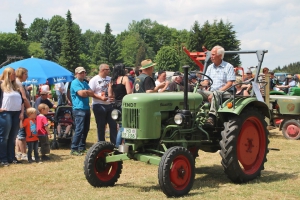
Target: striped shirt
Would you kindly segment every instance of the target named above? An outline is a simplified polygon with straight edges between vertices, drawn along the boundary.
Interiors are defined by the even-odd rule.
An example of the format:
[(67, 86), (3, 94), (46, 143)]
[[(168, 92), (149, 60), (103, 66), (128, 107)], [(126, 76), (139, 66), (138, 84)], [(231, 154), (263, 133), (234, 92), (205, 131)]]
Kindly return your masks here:
[[(236, 78), (235, 75), (233, 66), (230, 63), (223, 61), (222, 62), (219, 66), (217, 66), (213, 63), (207, 67), (206, 75), (210, 77), (213, 81), (213, 85), (211, 87), (210, 91), (213, 91), (218, 90), (224, 86), (229, 81), (235, 81)], [(206, 76), (204, 79), (208, 79)]]

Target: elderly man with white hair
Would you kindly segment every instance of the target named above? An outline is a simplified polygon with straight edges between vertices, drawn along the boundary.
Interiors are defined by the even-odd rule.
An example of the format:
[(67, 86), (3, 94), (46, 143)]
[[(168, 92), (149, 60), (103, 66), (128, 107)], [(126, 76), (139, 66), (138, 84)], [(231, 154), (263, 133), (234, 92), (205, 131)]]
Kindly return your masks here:
[[(206, 125), (209, 126), (213, 127), (215, 124), (219, 102), (218, 103), (219, 98), (214, 98), (214, 96), (219, 96), (221, 91), (222, 92), (226, 90), (231, 87), (236, 78), (233, 66), (229, 63), (223, 60), (225, 51), (223, 47), (219, 46), (215, 46), (211, 51), (211, 58), (212, 64), (208, 66), (206, 73), (206, 75), (210, 77), (213, 81), (213, 83), (210, 87), (210, 91), (208, 92), (200, 92), (205, 98), (206, 96), (211, 103), (211, 105), (209, 115)], [(209, 84), (209, 81), (207, 77), (205, 77), (204, 84)]]

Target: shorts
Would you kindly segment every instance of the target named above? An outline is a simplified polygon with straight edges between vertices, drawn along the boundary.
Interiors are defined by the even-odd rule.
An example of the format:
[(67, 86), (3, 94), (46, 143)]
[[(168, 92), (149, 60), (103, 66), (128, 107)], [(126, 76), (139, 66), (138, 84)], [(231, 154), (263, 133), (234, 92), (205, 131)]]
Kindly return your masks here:
[(17, 138), (20, 140), (26, 140), (26, 136), (25, 129), (24, 128), (20, 128), (18, 132)]
[(46, 136), (38, 136), (41, 149), (39, 150), (41, 150), (41, 154), (43, 155), (48, 154), (50, 154), (50, 145), (48, 135), (44, 135)]

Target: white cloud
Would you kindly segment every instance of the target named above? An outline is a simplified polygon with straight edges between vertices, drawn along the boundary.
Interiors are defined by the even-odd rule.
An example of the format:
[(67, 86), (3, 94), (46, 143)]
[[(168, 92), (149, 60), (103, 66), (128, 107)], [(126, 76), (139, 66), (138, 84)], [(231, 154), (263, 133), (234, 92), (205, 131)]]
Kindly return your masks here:
[[(118, 0), (80, 0), (64, 1), (54, 0), (50, 1), (40, 0), (2, 0), (0, 6), (0, 31), (5, 32), (14, 32), (15, 26), (15, 21), (21, 12), (23, 22), (29, 27), (35, 18), (42, 18), (49, 19), (54, 15), (59, 15), (64, 17), (69, 9), (71, 11), (73, 20), (80, 26), (83, 32), (88, 29), (95, 31), (98, 30), (103, 32), (106, 23), (110, 23), (113, 33), (117, 34), (127, 29), (128, 25), (133, 20), (138, 21), (148, 18), (155, 20), (159, 23), (178, 29), (189, 29), (196, 19), (201, 25), (206, 21), (213, 22), (213, 20), (221, 20), (231, 22), (237, 34), (237, 38), (241, 41), (241, 50), (268, 49), (269, 53), (265, 57), (265, 61), (263, 65), (273, 68), (291, 63), (299, 61), (300, 50), (300, 35), (298, 32), (300, 29), (300, 5), (298, 0), (257, 0), (251, 1), (241, 0), (237, 1), (231, 0), (211, 0), (208, 2), (189, 0), (128, 0), (124, 1)], [(245, 67), (257, 64), (256, 57), (248, 56), (240, 56)]]

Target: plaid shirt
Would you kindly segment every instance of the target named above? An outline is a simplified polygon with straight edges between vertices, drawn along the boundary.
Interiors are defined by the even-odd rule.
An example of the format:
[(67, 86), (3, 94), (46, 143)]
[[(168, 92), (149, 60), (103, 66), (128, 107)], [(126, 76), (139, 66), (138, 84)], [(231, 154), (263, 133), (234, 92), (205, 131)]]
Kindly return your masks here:
[[(235, 81), (236, 78), (235, 75), (233, 67), (230, 63), (223, 61), (222, 62), (219, 66), (215, 66), (215, 64), (213, 63), (207, 67), (206, 75), (210, 77), (213, 81), (213, 85), (211, 87), (210, 91), (213, 91), (218, 90), (224, 86), (229, 81)], [(207, 78), (205, 77), (205, 79), (209, 79)]]

